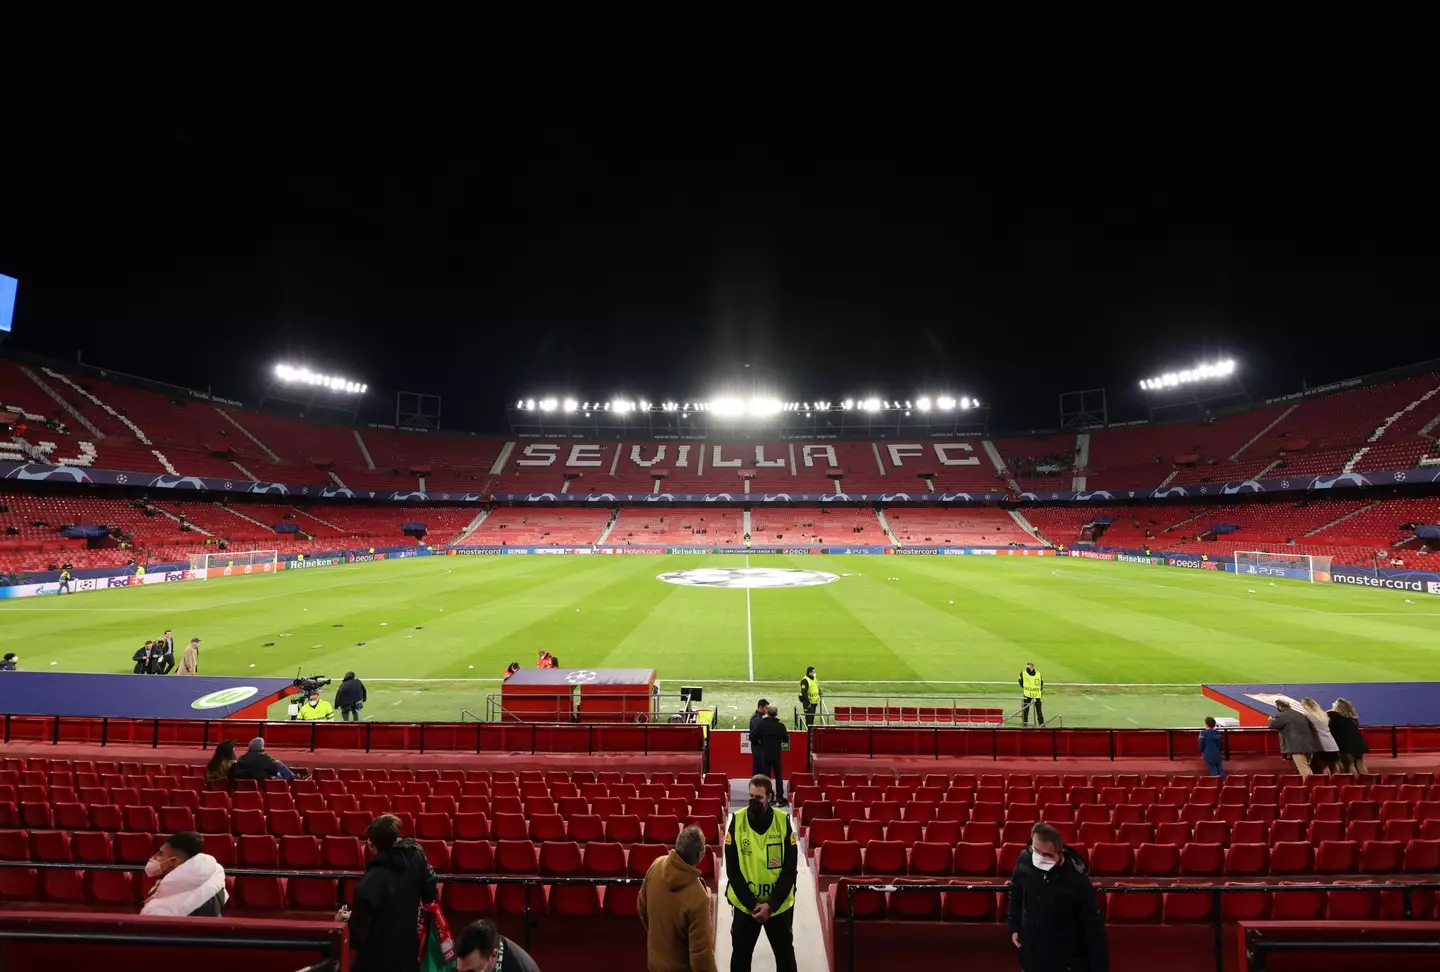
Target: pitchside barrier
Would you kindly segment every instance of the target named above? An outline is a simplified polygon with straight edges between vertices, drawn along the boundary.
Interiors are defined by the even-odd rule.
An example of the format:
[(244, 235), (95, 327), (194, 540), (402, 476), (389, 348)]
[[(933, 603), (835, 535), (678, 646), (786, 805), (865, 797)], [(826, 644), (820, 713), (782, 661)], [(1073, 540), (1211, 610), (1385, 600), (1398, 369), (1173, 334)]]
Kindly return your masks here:
[(186, 719), (147, 719), (6, 714), (3, 718), (4, 743), (83, 744), (93, 746), (189, 747), (208, 751), (221, 739), (264, 738), (270, 747), (311, 751), (494, 754), (697, 754), (703, 758), (707, 750), (706, 727), (696, 724), (566, 724), (512, 723), (273, 722), (236, 718), (220, 720)]
[[(1199, 761), (1198, 729), (1168, 728), (1144, 729), (1067, 728), (1047, 726), (1024, 729), (1016, 727), (969, 728), (927, 727), (814, 726), (810, 729), (811, 765), (817, 757), (967, 759), (1049, 758), (1053, 761), (1076, 758), (1176, 760)], [(1367, 726), (1361, 729), (1372, 752), (1392, 756), (1440, 753), (1440, 726), (1401, 726)], [(1225, 759), (1244, 757), (1281, 757), (1278, 733), (1268, 729), (1229, 729), (1221, 731)]]
[[(1327, 582), (1344, 585), (1440, 596), (1440, 573), (1332, 564), (1326, 573)], [(1063, 550), (1057, 555), (1077, 558), (1235, 573), (1236, 565), (1231, 559), (1204, 558), (1201, 553), (1187, 552), (1146, 551), (1121, 548), (1089, 547)]]

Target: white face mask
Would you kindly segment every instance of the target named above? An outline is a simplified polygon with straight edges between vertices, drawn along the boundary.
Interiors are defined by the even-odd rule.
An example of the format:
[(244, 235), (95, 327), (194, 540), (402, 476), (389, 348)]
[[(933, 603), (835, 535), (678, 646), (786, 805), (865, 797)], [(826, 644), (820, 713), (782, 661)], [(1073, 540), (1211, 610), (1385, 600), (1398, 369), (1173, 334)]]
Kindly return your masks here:
[(310, 700), (308, 704), (312, 707), (317, 707), (319, 703), (318, 699), (314, 700)]
[(1032, 850), (1032, 864), (1038, 869), (1042, 871), (1048, 871), (1055, 867), (1058, 862), (1042, 857), (1036, 852)]
[(157, 878), (164, 874), (163, 862), (153, 858), (148, 860), (145, 866), (145, 873), (148, 877)]

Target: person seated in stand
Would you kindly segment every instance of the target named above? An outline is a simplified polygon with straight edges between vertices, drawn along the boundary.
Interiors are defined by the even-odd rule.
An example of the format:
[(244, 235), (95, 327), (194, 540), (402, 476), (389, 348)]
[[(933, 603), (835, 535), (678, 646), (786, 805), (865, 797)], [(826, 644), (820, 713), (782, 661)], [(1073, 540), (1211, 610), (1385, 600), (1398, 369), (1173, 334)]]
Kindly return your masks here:
[(251, 740), (247, 748), (247, 753), (237, 760), (231, 772), (231, 778), (235, 780), (262, 780), (276, 778), (294, 780), (297, 776), (284, 764), (265, 753), (265, 743), (263, 738), (257, 737)]
[(185, 831), (171, 835), (145, 865), (145, 876), (159, 880), (149, 892), (141, 909), (141, 915), (177, 917), (220, 917), (227, 900), (224, 870), (213, 856), (203, 853), (204, 839), (200, 833)]
[(228, 781), (232, 767), (236, 764), (235, 744), (233, 740), (226, 739), (218, 743), (205, 769), (205, 781), (210, 782)]

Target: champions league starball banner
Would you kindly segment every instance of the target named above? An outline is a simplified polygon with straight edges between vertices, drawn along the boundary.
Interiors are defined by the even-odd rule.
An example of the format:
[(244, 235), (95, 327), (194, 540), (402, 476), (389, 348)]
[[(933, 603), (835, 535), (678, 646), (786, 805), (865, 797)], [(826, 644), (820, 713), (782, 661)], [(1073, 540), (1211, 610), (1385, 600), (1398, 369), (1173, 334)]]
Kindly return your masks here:
[(289, 484), (122, 471), (0, 461), (0, 479), (77, 483), (237, 494), (418, 503), (433, 502), (477, 504), (490, 500), (501, 503), (567, 506), (632, 504), (665, 506), (669, 505), (846, 504), (882, 504), (928, 506), (1009, 501), (1041, 503), (1107, 503), (1125, 500), (1166, 499), (1201, 499), (1223, 496), (1339, 490), (1377, 486), (1440, 483), (1440, 467), (1318, 476), (1304, 476), (1131, 490), (1008, 492), (757, 493), (731, 492), (707, 493), (620, 493), (502, 492), (492, 493), (353, 490), (318, 484)]

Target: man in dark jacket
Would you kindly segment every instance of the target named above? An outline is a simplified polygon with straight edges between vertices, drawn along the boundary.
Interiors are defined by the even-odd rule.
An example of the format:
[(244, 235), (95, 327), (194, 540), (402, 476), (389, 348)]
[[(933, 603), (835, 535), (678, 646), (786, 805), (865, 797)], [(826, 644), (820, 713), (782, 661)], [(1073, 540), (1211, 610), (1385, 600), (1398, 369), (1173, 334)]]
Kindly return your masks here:
[(490, 920), (479, 920), (468, 925), (458, 937), (455, 946), (456, 972), (541, 972), (531, 956), (517, 944), (499, 933), (498, 928)]
[(362, 681), (356, 678), (354, 671), (345, 674), (342, 684), (338, 689), (334, 701), (334, 705), (341, 713), (343, 721), (359, 721), (359, 711), (368, 699), (368, 695)]
[(785, 806), (781, 762), (782, 746), (788, 742), (788, 730), (778, 718), (778, 708), (772, 705), (767, 707), (766, 715), (758, 724), (756, 729), (762, 756), (762, 764), (761, 773), (773, 776), (775, 787), (775, 806)]
[(236, 761), (231, 771), (231, 780), (255, 780), (259, 781), (275, 778), (294, 780), (296, 775), (283, 763), (265, 753), (264, 738), (256, 737), (248, 743), (247, 752)]
[(752, 775), (764, 773), (766, 769), (763, 763), (763, 759), (760, 747), (759, 724), (765, 716), (769, 705), (768, 700), (762, 698), (757, 701), (757, 708), (750, 718), (749, 729), (749, 737), (752, 753)]
[(418, 969), (420, 944), (417, 917), (421, 904), (436, 901), (437, 876), (414, 839), (400, 837), (401, 821), (395, 815), (385, 814), (375, 819), (366, 831), (367, 842), (376, 852), (356, 887), (353, 910), (342, 909), (337, 918), (348, 921), (350, 943), (356, 953), (351, 972), (414, 972)]
[(157, 674), (169, 674), (175, 666), (173, 629), (166, 629), (162, 637), (154, 646), (158, 650), (157, 667)]
[(1105, 926), (1085, 864), (1064, 844), (1057, 829), (1042, 822), (1033, 826), (1030, 844), (1018, 859), (1009, 890), (1009, 928), (1024, 972), (1110, 972)]

